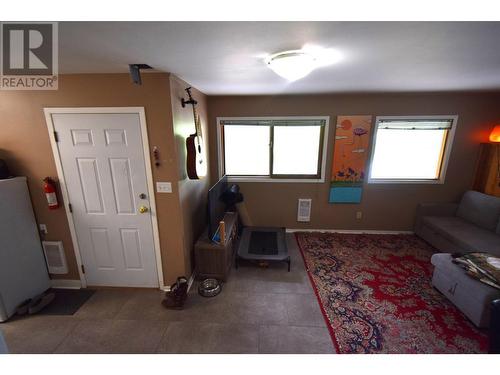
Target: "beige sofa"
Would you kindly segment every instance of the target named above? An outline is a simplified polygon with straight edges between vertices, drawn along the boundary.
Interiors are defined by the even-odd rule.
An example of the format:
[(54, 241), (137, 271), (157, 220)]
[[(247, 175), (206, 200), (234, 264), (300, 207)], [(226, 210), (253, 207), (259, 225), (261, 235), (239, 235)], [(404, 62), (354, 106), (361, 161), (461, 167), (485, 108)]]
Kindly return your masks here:
[(480, 252), (487, 252), (500, 257), (500, 198), (491, 196), (474, 191), (467, 191), (459, 203), (422, 204), (418, 206), (414, 232), (441, 252), (432, 256), (431, 262), (435, 267), (432, 284), (451, 301), (478, 327), (489, 327), (491, 301), (500, 297), (500, 290), (484, 284), (467, 275), (463, 269), (452, 262), (452, 253)]

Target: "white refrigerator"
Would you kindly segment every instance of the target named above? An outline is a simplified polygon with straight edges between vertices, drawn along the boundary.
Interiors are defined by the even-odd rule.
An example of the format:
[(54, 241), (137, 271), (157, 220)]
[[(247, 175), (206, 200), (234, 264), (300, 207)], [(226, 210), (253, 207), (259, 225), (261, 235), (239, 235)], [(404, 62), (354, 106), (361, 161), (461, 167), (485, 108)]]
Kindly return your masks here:
[(49, 289), (50, 283), (37, 226), (35, 219), (28, 189), (26, 177), (15, 177), (15, 178), (0, 180), (0, 322), (4, 321), (14, 314), (18, 306), (25, 301), (38, 295)]

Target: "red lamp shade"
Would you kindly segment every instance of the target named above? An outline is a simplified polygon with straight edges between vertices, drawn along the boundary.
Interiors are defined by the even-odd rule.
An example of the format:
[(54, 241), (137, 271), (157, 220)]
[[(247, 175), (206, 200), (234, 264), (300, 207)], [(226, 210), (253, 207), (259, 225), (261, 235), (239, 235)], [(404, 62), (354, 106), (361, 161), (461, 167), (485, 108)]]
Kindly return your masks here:
[(496, 125), (490, 134), (489, 138), (490, 142), (496, 142), (494, 143), (500, 142), (500, 125)]

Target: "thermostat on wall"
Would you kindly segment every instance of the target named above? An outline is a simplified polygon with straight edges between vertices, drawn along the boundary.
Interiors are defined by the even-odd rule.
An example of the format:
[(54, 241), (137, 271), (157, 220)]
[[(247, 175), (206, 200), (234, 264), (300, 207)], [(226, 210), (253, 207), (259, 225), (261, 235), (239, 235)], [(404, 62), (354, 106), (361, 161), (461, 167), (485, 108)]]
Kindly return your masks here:
[(170, 182), (156, 182), (156, 189), (158, 193), (172, 193), (172, 187)]

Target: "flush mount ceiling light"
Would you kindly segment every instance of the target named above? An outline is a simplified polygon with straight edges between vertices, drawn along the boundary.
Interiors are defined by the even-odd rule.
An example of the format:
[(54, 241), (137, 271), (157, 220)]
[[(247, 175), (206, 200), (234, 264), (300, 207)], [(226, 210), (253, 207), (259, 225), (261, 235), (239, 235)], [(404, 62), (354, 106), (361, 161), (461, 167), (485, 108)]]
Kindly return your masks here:
[(340, 55), (334, 50), (321, 48), (321, 47), (306, 45), (302, 49), (285, 51), (273, 54), (266, 58), (266, 62), (269, 68), (273, 70), (277, 74), (289, 81), (296, 81), (306, 76), (316, 68), (332, 64), (336, 62), (340, 59)]
[(292, 51), (287, 51), (274, 54), (269, 57), (267, 63), (270, 68), (277, 74), (290, 81), (294, 81), (302, 78), (308, 75), (316, 67), (315, 60), (313, 56), (301, 50), (294, 50)]

